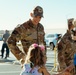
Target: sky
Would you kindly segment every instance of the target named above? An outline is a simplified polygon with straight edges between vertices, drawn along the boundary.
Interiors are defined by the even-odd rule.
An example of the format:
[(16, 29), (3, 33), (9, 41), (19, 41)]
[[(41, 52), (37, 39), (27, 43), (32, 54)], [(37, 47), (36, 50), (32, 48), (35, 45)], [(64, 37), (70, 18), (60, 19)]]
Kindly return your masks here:
[(45, 29), (60, 29), (58, 28), (63, 29), (67, 29), (67, 19), (72, 18), (76, 18), (76, 0), (0, 0), (0, 30), (6, 30), (4, 29), (12, 30), (19, 24), (21, 24), (30, 19), (30, 17), (31, 19), (30, 14), (35, 6), (41, 6), (43, 8), (44, 12), (44, 18), (41, 19), (40, 23), (42, 23)]

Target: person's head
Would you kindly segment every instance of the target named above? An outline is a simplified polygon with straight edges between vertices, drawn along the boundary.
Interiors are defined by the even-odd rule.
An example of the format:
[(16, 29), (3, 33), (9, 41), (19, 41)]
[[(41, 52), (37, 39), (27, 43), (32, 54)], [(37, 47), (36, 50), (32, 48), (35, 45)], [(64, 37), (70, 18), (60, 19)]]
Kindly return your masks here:
[(5, 29), (5, 33), (8, 33), (10, 31), (6, 30)]
[(43, 16), (43, 8), (40, 6), (36, 6), (33, 11), (34, 12), (30, 13), (30, 14), (32, 18), (32, 22), (35, 24), (33, 25), (37, 25), (40, 21)]
[(34, 64), (35, 67), (37, 65), (40, 66), (45, 64), (44, 60), (44, 56), (43, 52), (45, 49), (46, 48), (42, 45), (39, 45), (35, 43), (33, 44), (29, 47), (29, 48), (26, 59), (25, 63), (29, 63), (30, 62)]
[(74, 18), (70, 18), (69, 20), (68, 18), (68, 29), (71, 30), (75, 30), (76, 26), (76, 20)]
[(76, 40), (76, 20), (74, 18), (70, 18), (69, 20), (68, 18), (68, 29), (71, 34), (72, 38), (72, 40)]
[(68, 20), (68, 29), (69, 31), (73, 29), (74, 27), (73, 23), (74, 19), (75, 18), (71, 18), (69, 19)]

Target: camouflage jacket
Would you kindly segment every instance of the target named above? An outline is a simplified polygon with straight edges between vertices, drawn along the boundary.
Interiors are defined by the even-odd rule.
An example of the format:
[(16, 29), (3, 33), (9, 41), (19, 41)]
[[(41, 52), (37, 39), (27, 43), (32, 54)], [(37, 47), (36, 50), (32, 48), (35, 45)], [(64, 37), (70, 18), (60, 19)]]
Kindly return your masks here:
[[(67, 64), (65, 65), (68, 66), (72, 63), (73, 63), (74, 54), (76, 53), (76, 41), (72, 40), (71, 33), (67, 31), (67, 33), (65, 33), (65, 34), (62, 38), (58, 44), (58, 59), (59, 63), (63, 63), (63, 62)], [(64, 60), (62, 61), (62, 55), (63, 57)]]
[[(32, 20), (28, 20), (28, 21), (24, 23), (19, 26), (16, 27), (13, 31), (11, 35), (8, 39), (7, 43), (11, 51), (19, 61), (22, 57), (23, 59), (27, 53), (28, 49), (31, 44), (36, 43), (45, 45), (44, 39), (45, 31), (44, 33), (44, 28), (39, 22), (37, 26), (33, 25), (34, 24), (30, 21)], [(18, 48), (17, 44), (20, 40), (22, 45), (23, 51)]]

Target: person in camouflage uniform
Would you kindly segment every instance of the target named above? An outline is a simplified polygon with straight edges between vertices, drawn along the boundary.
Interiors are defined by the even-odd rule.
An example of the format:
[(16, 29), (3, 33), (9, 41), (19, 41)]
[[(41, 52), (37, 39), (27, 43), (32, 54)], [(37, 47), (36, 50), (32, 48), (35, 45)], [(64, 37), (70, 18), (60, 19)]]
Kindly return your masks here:
[[(39, 23), (41, 19), (43, 16), (43, 11), (42, 7), (38, 6), (37, 7), (36, 6), (31, 14), (30, 12), (30, 15), (32, 18), (26, 22), (22, 24), (21, 25), (16, 27), (13, 31), (11, 35), (8, 39), (7, 43), (11, 51), (17, 59), (21, 61), (22, 65), (24, 63), (26, 55), (28, 51), (29, 46), (34, 43), (40, 44), (41, 45), (45, 45), (44, 37), (45, 35), (44, 28), (42, 24), (40, 23)], [(22, 45), (23, 51), (18, 48), (17, 44), (20, 40)]]
[[(76, 21), (74, 21), (74, 18), (70, 18), (72, 19), (68, 19), (68, 30), (67, 31), (61, 39), (59, 43), (58, 44), (58, 57), (59, 67), (62, 72), (66, 67), (67, 67), (73, 63), (74, 55), (76, 52)], [(75, 73), (73, 69), (71, 72), (71, 75), (75, 75)]]

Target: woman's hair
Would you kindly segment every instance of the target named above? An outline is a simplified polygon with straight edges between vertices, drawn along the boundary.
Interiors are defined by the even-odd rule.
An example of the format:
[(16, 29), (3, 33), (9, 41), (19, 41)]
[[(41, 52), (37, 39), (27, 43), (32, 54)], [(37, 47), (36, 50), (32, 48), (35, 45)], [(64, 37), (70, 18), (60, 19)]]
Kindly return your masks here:
[(44, 65), (44, 56), (43, 52), (45, 48), (43, 47), (45, 46), (41, 46), (37, 44), (32, 44), (29, 48), (25, 62), (26, 63), (32, 63), (34, 67), (35, 66), (38, 66), (36, 65), (40, 66)]

